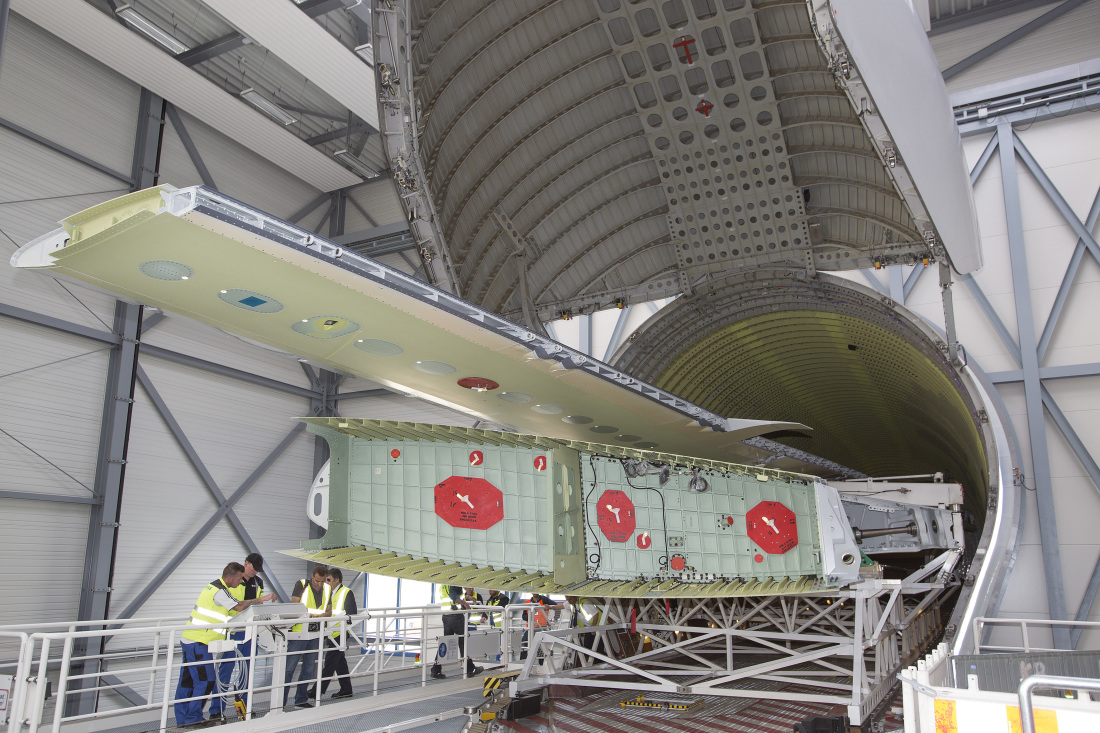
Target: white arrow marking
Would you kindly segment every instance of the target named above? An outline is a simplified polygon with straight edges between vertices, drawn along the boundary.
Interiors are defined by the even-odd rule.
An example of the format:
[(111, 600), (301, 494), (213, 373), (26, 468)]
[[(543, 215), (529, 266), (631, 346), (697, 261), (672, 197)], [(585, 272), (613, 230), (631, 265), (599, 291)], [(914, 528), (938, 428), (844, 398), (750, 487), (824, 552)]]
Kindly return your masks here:
[(469, 499), (469, 495), (464, 496), (456, 493), (456, 497), (461, 501), (465, 503), (471, 507), (469, 508), (474, 508), (474, 506)]
[(605, 507), (614, 514), (616, 518), (616, 523), (621, 523), (621, 520), (619, 516), (620, 508), (613, 506), (609, 504)]

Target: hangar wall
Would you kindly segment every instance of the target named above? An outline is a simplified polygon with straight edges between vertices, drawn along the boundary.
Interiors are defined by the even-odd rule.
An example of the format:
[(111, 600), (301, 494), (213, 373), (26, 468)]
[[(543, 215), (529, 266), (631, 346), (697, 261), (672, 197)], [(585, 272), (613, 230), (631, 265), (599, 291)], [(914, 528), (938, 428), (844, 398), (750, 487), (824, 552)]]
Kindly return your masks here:
[[(109, 351), (103, 341), (48, 327), (16, 308), (102, 333), (110, 329), (115, 300), (85, 287), (3, 267), (0, 276), (0, 446), (0, 554), (0, 583), (22, 588), (30, 577), (45, 577), (48, 588), (31, 607), (21, 596), (0, 598), (3, 623), (74, 619), (79, 596)], [(0, 140), (0, 243), (9, 250), (50, 229), (58, 218), (127, 191), (140, 91), (133, 83), (13, 14), (9, 17), (0, 80)], [(310, 406), (311, 380), (297, 360), (171, 315), (150, 327), (142, 342), (295, 387), (298, 394), (145, 354), (138, 361), (221, 491), (229, 495), (279, 445)], [(1042, 618), (1049, 613), (1048, 595), (1035, 592), (1037, 578), (1045, 577), (1028, 424), (1023, 373), (976, 292), (984, 293), (993, 313), (1015, 337), (1017, 304), (999, 158), (995, 154), (975, 182), (987, 264), (974, 278), (977, 291), (960, 282), (954, 286), (959, 334), (973, 362), (995, 377), (1024, 451), (1022, 472), (1029, 503), (1020, 555), (1001, 614)], [(127, 607), (218, 506), (143, 386), (135, 394), (112, 612)], [(1041, 368), (1068, 367), (1077, 375), (1042, 380), (1089, 456), (1100, 456), (1100, 332), (1094, 323), (1100, 300), (1100, 266), (1086, 251)], [(1049, 450), (1050, 478), (1066, 607), (1073, 616), (1096, 572), (1100, 544), (1093, 526), (1100, 512), (1096, 480), (1048, 411), (1041, 431)], [(279, 557), (274, 550), (294, 545), (309, 532), (302, 506), (313, 468), (313, 439), (294, 436), (235, 511), (286, 590), (301, 571), (301, 563)], [(292, 218), (321, 193), (181, 112), (180, 117), (219, 190), (281, 217)], [(1016, 133), (1082, 221), (1100, 184), (1100, 117), (1087, 113), (1016, 126)], [(1021, 220), (1034, 328), (1041, 332), (1078, 238), (1032, 174), (1017, 160)], [(225, 518), (135, 613), (150, 615), (184, 613), (199, 587), (229, 559), (243, 558), (245, 545)], [(940, 290), (933, 272), (919, 277), (906, 294), (911, 272), (906, 269), (852, 274), (943, 326)], [(341, 402), (343, 415), (462, 422), (463, 417), (397, 395)], [(356, 189), (345, 227), (349, 230), (394, 222), (402, 216), (391, 187), (380, 184)], [(174, 124), (165, 124), (160, 180), (183, 186), (202, 182)], [(631, 327), (586, 331), (577, 320), (557, 334), (589, 339), (599, 359), (611, 351), (602, 340), (625, 339)], [(12, 130), (27, 129), (87, 159), (83, 163)], [(971, 165), (981, 158), (992, 132), (965, 141)], [(316, 228), (326, 216), (320, 203), (302, 214), (300, 224)], [(1096, 3), (1079, 7), (1076, 24), (1095, 22)], [(1020, 59), (1009, 55), (989, 78), (1001, 79)], [(347, 393), (372, 387), (358, 379), (340, 386)], [(396, 254), (386, 264), (404, 267)], [(0, 646), (0, 661), (11, 656)]]
[[(141, 90), (127, 79), (13, 13), (8, 18), (0, 78), (0, 246), (6, 253), (0, 278), (0, 463), (0, 582), (15, 588), (36, 577), (43, 589), (29, 605), (24, 596), (0, 598), (0, 625), (77, 619), (100, 439), (115, 298), (84, 286), (6, 267), (6, 260), (20, 245), (54, 228), (58, 219), (129, 191)], [(253, 544), (266, 557), (266, 569), (288, 593), (303, 570), (302, 562), (277, 554), (310, 535), (304, 501), (313, 476), (314, 438), (298, 429), (297, 417), (311, 414), (311, 374), (297, 359), (185, 319), (146, 309), (138, 385), (135, 391), (110, 608), (112, 617), (186, 615), (198, 591), (230, 560), (243, 561), (247, 544), (228, 518), (218, 520), (193, 551), (172, 568), (173, 558), (220, 507), (202, 473), (227, 498), (270, 458), (267, 467), (232, 509)], [(192, 142), (210, 179), (225, 193), (288, 220), (300, 214), (303, 226), (321, 224), (329, 199), (317, 190), (178, 109), (182, 129), (166, 118), (159, 161), (160, 181), (183, 187), (204, 181), (181, 136)], [(350, 232), (392, 223), (404, 217), (392, 187), (385, 179), (350, 190), (344, 228)], [(349, 399), (333, 406), (352, 415), (471, 423), (469, 418), (397, 394)], [(349, 379), (339, 390), (348, 394), (375, 388), (368, 381)], [(0, 641), (0, 662), (13, 658), (13, 648)], [(411, 271), (403, 258), (393, 254), (386, 264)], [(199, 461), (190, 459), (170, 420)], [(167, 571), (164, 583), (150, 587), (161, 571)]]

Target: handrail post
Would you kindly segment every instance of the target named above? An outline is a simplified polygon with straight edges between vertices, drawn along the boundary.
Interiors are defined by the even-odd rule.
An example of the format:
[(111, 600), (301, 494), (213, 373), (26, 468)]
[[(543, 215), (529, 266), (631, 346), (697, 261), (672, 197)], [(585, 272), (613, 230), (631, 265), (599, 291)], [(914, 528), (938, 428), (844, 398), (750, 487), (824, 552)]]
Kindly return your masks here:
[(73, 641), (73, 637), (70, 635), (65, 637), (61, 666), (59, 672), (58, 691), (57, 691), (54, 717), (52, 727), (52, 733), (59, 733), (68, 683), (69, 666), (71, 662), (71, 656)]
[(468, 662), (469, 658), (468, 633), (469, 623), (469, 610), (461, 610), (463, 622), (462, 633), (462, 642), (461, 646), (462, 652), (462, 656), (460, 663), (462, 666), (462, 678), (466, 679), (469, 666)]
[(21, 726), (20, 721), (22, 714), (22, 703), (26, 696), (26, 679), (28, 675), (30, 649), (34, 648), (30, 639), (30, 635), (24, 632), (20, 632), (20, 650), (16, 661), (16, 665), (12, 688), (9, 692), (9, 704), (8, 733), (18, 733)]
[(421, 634), (420, 648), (421, 676), (422, 686), (426, 685), (427, 677), (427, 632), (428, 614), (426, 608), (421, 608), (421, 619), (420, 636)]
[[(246, 685), (245, 721), (252, 719), (252, 712), (255, 694), (254, 685), (255, 678), (256, 658), (258, 646), (259, 634), (259, 629), (258, 625), (253, 625), (251, 631), (251, 638), (249, 642), (248, 665), (249, 670)], [(245, 635), (248, 636), (250, 632), (246, 631)]]
[(159, 649), (161, 633), (159, 629), (154, 632), (152, 654), (150, 669), (148, 690), (147, 699), (147, 703), (152, 704), (154, 694), (156, 679), (156, 666), (159, 660)]
[(379, 687), (381, 658), (383, 651), (381, 647), (381, 634), (384, 633), (384, 622), (387, 614), (383, 614), (375, 623), (374, 648), (375, 648), (374, 661), (373, 694), (377, 695)]
[(30, 713), (29, 733), (37, 733), (45, 702), (45, 690), (47, 678), (50, 638), (42, 638), (41, 655), (39, 660), (38, 671), (35, 682), (34, 703), (34, 708)]
[(161, 709), (160, 730), (164, 731), (167, 727), (168, 708), (171, 697), (171, 688), (172, 672), (175, 653), (175, 638), (176, 632), (170, 629), (166, 654), (165, 667), (165, 676), (163, 690), (163, 697)]

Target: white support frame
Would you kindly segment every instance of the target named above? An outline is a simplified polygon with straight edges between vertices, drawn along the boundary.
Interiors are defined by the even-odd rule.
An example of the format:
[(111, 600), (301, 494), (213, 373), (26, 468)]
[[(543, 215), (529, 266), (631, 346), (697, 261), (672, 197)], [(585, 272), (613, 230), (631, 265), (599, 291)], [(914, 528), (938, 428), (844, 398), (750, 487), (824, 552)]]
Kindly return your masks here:
[(711, 599), (689, 598), (599, 599), (601, 625), (535, 632), (520, 674), (510, 687), (511, 695), (555, 683), (589, 687), (729, 697), (746, 697), (845, 705), (852, 724), (864, 723), (895, 689), (897, 672), (913, 662), (927, 649), (942, 628), (940, 608), (957, 587), (946, 580), (960, 554), (950, 549), (903, 580), (869, 578), (838, 592), (800, 595)]

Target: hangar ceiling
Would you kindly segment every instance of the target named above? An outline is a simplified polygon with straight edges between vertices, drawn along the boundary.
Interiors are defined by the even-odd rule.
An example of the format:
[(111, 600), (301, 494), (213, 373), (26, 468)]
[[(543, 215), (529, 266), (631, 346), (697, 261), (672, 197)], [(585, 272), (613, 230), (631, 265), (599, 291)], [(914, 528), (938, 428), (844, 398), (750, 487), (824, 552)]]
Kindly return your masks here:
[[(975, 478), (983, 467), (972, 408), (959, 394), (923, 334), (897, 335), (870, 305), (842, 313), (785, 302), (782, 323), (728, 306), (701, 319), (711, 304), (740, 302), (754, 286), (741, 273), (795, 272), (808, 283), (844, 289), (819, 273), (889, 264), (918, 264), (933, 253), (881, 154), (868, 139), (860, 115), (837, 81), (846, 72), (822, 54), (806, 0), (381, 0), (305, 0), (271, 9), (265, 0), (138, 0), (131, 4), (142, 16), (185, 45), (170, 53), (143, 40), (143, 52), (161, 54), (184, 69), (172, 84), (219, 88), (226, 98), (190, 113), (266, 155), (262, 146), (310, 147), (309, 166), (335, 165), (335, 153), (346, 149), (368, 172), (328, 168), (314, 183), (325, 191), (398, 167), (386, 154), (381, 117), (362, 105), (362, 89), (380, 89), (379, 113), (401, 108), (383, 81), (412, 90), (418, 150), (432, 226), (443, 235), (447, 272), (458, 295), (535, 329), (555, 317), (661, 298), (679, 298), (623, 355), (620, 365), (729, 416), (775, 419), (797, 413), (819, 430), (813, 437), (785, 441), (870, 473), (948, 470)], [(115, 0), (16, 0), (12, 7), (79, 48), (102, 57), (74, 18), (90, 9), (125, 31)], [(245, 132), (254, 113), (239, 97), (249, 87), (292, 114), (295, 122), (267, 131), (262, 144)], [(395, 14), (411, 60), (406, 68), (382, 69), (379, 30), (382, 13)], [(1012, 0), (937, 0), (929, 8), (934, 24)], [(733, 377), (722, 369), (731, 348), (742, 352), (751, 344), (760, 350), (750, 372)], [(114, 65), (119, 72), (141, 80), (144, 63), (132, 53)], [(855, 331), (866, 341), (854, 363), (846, 341)], [(942, 395), (928, 415), (922, 392)], [(903, 395), (905, 373), (921, 386)], [(302, 38), (309, 38), (312, 54), (301, 55)], [(915, 408), (902, 416), (894, 399)], [(718, 375), (724, 381), (719, 393), (709, 394)]]
[(413, 1), (410, 8), (413, 84), (420, 120), (420, 154), (460, 294), (480, 305), (518, 318), (523, 277), (532, 307), (543, 319), (608, 306), (617, 298), (633, 301), (689, 293), (698, 282), (733, 270), (781, 264), (815, 271), (872, 266), (877, 261), (914, 263), (931, 254), (854, 110), (820, 49), (804, 0), (645, 0), (560, 0), (526, 3)]

